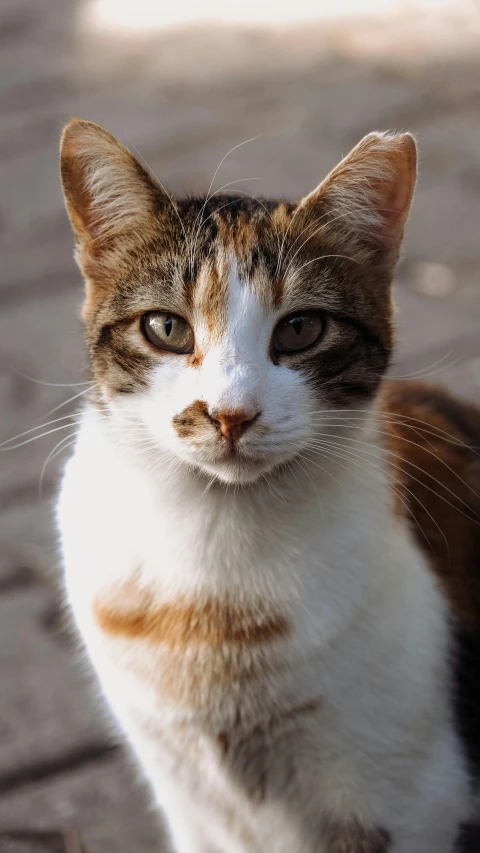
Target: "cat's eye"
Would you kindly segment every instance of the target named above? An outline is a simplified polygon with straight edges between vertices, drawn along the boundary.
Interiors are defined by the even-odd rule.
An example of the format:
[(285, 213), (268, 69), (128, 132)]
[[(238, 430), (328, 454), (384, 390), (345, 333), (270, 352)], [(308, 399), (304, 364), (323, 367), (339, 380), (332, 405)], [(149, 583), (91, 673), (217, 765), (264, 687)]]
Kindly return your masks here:
[(272, 341), (274, 350), (278, 353), (292, 353), (306, 349), (318, 341), (322, 335), (325, 325), (325, 320), (320, 312), (311, 310), (299, 312), (290, 315), (281, 320), (275, 328)]
[(172, 352), (180, 354), (184, 354), (193, 352), (194, 346), (194, 336), (193, 331), (187, 322), (182, 318), (177, 315), (167, 312), (153, 311), (144, 315), (142, 319), (142, 329), (145, 336), (150, 343), (160, 350)]

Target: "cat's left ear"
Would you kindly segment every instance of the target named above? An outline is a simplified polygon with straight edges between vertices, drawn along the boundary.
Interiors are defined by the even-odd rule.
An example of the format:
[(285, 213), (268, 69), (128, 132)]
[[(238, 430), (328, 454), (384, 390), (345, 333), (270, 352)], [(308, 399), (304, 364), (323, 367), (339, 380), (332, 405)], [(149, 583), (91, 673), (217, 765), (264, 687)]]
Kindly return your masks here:
[(339, 164), (316, 189), (302, 200), (298, 208), (301, 219), (318, 219), (320, 233), (329, 225), (354, 240), (375, 249), (390, 251), (398, 250), (403, 236), (404, 225), (407, 219), (416, 182), (416, 144), (414, 138), (408, 133), (395, 134), (374, 132), (367, 135)]
[(93, 122), (73, 119), (65, 127), (62, 136), (60, 150), (60, 163), (62, 183), (67, 210), (80, 252), (79, 257), (86, 252), (91, 257), (100, 256), (105, 248), (111, 246), (116, 237), (135, 232), (140, 236), (164, 194), (161, 188), (125, 146), (120, 143), (107, 131)]

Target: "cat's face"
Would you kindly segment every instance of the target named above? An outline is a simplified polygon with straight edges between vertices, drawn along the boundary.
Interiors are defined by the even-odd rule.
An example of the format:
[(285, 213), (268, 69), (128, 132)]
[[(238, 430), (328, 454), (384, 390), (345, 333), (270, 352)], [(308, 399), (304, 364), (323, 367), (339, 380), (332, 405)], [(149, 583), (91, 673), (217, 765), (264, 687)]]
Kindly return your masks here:
[(209, 198), (173, 200), (115, 139), (94, 124), (74, 121), (67, 126), (62, 141), (62, 175), (68, 210), (77, 239), (77, 258), (86, 280), (87, 294), (84, 316), (97, 400), (117, 437), (128, 433), (135, 445), (163, 450), (224, 481), (234, 483), (250, 482), (306, 451), (337, 414), (352, 407), (366, 412), (388, 363), (391, 346), (391, 279), (415, 182), (415, 146), (411, 136), (373, 134), (365, 138), (327, 179), (298, 205), (224, 195)]

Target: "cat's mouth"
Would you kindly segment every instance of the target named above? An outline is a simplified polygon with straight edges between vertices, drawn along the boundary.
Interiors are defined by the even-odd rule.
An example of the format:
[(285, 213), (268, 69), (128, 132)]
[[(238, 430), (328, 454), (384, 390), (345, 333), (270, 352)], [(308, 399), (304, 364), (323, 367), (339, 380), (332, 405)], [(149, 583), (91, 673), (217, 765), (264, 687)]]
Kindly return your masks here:
[(231, 444), (222, 448), (217, 448), (217, 452), (213, 455), (207, 454), (195, 454), (194, 464), (209, 476), (213, 475), (223, 482), (234, 484), (244, 484), (253, 482), (278, 466), (285, 459), (279, 459), (276, 455), (265, 453), (259, 453), (237, 444)]
[(265, 459), (262, 460), (258, 459), (241, 457), (238, 453), (233, 453), (229, 456), (213, 464), (209, 463), (202, 463), (201, 468), (209, 475), (214, 475), (220, 480), (227, 483), (235, 484), (250, 483), (255, 481), (272, 468), (272, 465), (267, 463)]
[(298, 451), (298, 442), (293, 442), (290, 434), (287, 441), (281, 441), (282, 436), (274, 435), (268, 423), (258, 423), (260, 413), (249, 419), (247, 427), (236, 422), (223, 424), (206, 414), (204, 403), (195, 403), (173, 418), (173, 425), (178, 440), (174, 450), (185, 461), (209, 477), (233, 484), (253, 482), (293, 458)]
[(260, 463), (260, 457), (247, 451), (235, 444), (229, 444), (221, 449), (216, 458), (214, 464), (225, 465), (231, 465), (235, 467), (253, 465)]
[(229, 460), (239, 462), (243, 460), (255, 461), (254, 457), (251, 456), (240, 449), (239, 449), (237, 445), (231, 442), (229, 445), (225, 447), (224, 452), (223, 458), (227, 461)]

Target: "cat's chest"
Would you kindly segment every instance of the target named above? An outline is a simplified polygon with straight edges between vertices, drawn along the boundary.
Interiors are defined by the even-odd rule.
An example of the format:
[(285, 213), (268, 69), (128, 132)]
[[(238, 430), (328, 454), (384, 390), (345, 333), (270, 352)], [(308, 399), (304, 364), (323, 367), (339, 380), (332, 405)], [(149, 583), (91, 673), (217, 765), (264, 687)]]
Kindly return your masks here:
[[(246, 701), (256, 695), (274, 704), (278, 701), (278, 685), (301, 691), (303, 682), (319, 676), (316, 657), (348, 623), (358, 604), (376, 584), (375, 573), (384, 571), (378, 554), (369, 554), (370, 542), (378, 549), (379, 536), (366, 539), (359, 550), (359, 532), (369, 520), (361, 512), (346, 529), (342, 511), (345, 489), (332, 494), (332, 509), (321, 514), (313, 498), (300, 506), (277, 501), (268, 493), (238, 495), (212, 490), (205, 495), (196, 482), (178, 482), (174, 489), (155, 489), (128, 467), (120, 468), (106, 454), (93, 456), (81, 446), (66, 472), (59, 505), (66, 570), (67, 590), (81, 631), (99, 670), (133, 696), (148, 696), (151, 704), (198, 708), (229, 707), (237, 696)], [(369, 573), (362, 572), (362, 564), (369, 565)], [(92, 491), (93, 477), (100, 486)]]
[(157, 598), (149, 587), (139, 590), (133, 581), (122, 589), (102, 590), (83, 605), (76, 615), (92, 656), (109, 681), (116, 681), (132, 706), (138, 704), (145, 708), (158, 708), (197, 712), (215, 709), (226, 719), (234, 717), (239, 703), (248, 695), (261, 695), (271, 681), (280, 679), (288, 666), (294, 644), (294, 626), (287, 611), (271, 603), (235, 601), (209, 597), (165, 599)]

